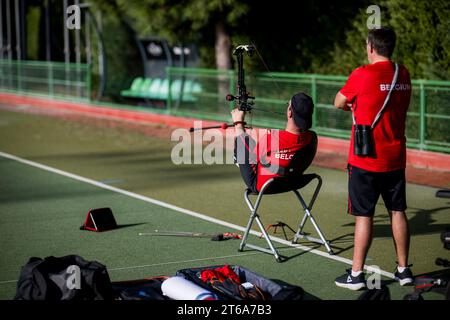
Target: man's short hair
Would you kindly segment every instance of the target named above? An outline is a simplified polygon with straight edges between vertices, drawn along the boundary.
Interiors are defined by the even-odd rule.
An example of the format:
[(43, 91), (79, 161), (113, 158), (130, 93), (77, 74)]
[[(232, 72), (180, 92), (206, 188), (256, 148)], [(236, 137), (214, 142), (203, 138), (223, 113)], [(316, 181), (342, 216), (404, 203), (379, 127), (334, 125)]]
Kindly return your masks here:
[(312, 98), (308, 95), (302, 92), (300, 92), (291, 97), (290, 104), (293, 115), (294, 123), (299, 129), (306, 130), (310, 129), (312, 125), (312, 117), (314, 109), (314, 104)]
[(395, 47), (396, 41), (396, 35), (394, 30), (388, 27), (382, 27), (377, 29), (373, 29), (369, 31), (367, 41), (379, 55), (389, 58), (391, 58)]

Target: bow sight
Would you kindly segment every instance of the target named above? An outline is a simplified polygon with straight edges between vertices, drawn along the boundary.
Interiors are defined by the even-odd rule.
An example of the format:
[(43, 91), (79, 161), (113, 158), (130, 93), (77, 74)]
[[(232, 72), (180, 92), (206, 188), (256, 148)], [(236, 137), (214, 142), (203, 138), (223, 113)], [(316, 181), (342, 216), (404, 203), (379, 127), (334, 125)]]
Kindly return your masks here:
[(229, 93), (226, 97), (226, 101), (232, 101), (237, 100), (237, 105), (240, 111), (251, 111), (253, 107), (255, 96), (250, 96), (246, 89), (245, 80), (245, 74), (243, 64), (243, 55), (245, 51), (250, 58), (255, 50), (254, 46), (250, 45), (240, 45), (234, 50), (233, 54), (237, 57), (238, 67), (238, 82), (237, 87), (238, 91), (238, 95), (235, 96)]

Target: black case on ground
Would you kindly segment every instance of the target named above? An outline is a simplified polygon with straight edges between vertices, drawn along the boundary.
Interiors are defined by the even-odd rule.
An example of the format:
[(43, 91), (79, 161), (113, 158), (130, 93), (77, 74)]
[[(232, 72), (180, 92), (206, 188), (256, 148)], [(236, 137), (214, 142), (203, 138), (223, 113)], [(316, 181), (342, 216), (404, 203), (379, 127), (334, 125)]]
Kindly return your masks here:
[[(299, 300), (303, 299), (304, 290), (301, 287), (288, 284), (278, 280), (271, 280), (243, 267), (236, 265), (232, 265), (228, 266), (239, 276), (241, 283), (249, 282), (256, 286), (269, 295), (269, 300)], [(236, 295), (232, 292), (221, 292), (212, 287), (200, 279), (200, 275), (203, 270), (224, 267), (224, 265), (220, 265), (216, 266), (211, 266), (178, 270), (176, 273), (177, 276), (181, 276), (210, 291), (215, 293), (221, 300), (244, 300), (241, 296)]]

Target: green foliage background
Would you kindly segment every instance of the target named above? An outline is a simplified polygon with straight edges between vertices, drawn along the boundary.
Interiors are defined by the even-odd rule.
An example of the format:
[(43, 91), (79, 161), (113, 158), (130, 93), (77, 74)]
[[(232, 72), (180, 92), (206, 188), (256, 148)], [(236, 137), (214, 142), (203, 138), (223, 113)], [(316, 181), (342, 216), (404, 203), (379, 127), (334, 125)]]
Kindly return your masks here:
[[(412, 0), (385, 0), (380, 2), (381, 12), (381, 24), (393, 27), (397, 34), (397, 44), (393, 59), (407, 66), (413, 78), (450, 80), (450, 2), (445, 0), (416, 1)], [(365, 55), (365, 48), (364, 41), (367, 35), (366, 21), (367, 17), (365, 8), (361, 8), (358, 15), (347, 32), (343, 43), (336, 41), (332, 56), (332, 63), (321, 65), (317, 61), (313, 61), (314, 67), (319, 73), (348, 74), (355, 66), (367, 63)]]
[[(377, 4), (367, 0), (306, 0), (302, 1), (282, 0), (272, 1), (246, 0), (90, 0), (92, 14), (100, 18), (106, 52), (107, 72), (106, 96), (112, 100), (120, 100), (120, 90), (129, 86), (133, 78), (142, 74), (143, 68), (135, 37), (160, 36), (168, 39), (171, 44), (196, 43), (201, 59), (200, 67), (215, 68), (215, 28), (218, 23), (223, 24), (231, 39), (231, 49), (241, 43), (254, 43), (262, 59), (246, 59), (245, 64), (253, 71), (273, 71), (348, 75), (356, 67), (367, 62), (364, 42), (367, 35), (367, 7), (372, 4), (380, 5), (382, 25), (392, 26), (399, 36), (393, 59), (408, 66), (412, 78), (450, 80), (450, 0), (379, 0)], [(27, 5), (27, 59), (45, 60), (44, 15), (44, 0), (28, 0)], [(62, 0), (48, 0), (52, 8), (52, 60), (63, 61), (63, 46), (62, 10)], [(95, 83), (97, 66), (93, 65)]]
[[(182, 1), (166, 0), (144, 0), (131, 2), (127, 0), (93, 0), (102, 11), (107, 7), (123, 21), (127, 22), (140, 36), (157, 35), (167, 38), (172, 43), (193, 42), (198, 45), (202, 60), (201, 67), (215, 67), (214, 52), (214, 25), (219, 21), (223, 23), (231, 37), (233, 46), (246, 42), (254, 43), (269, 67), (273, 71), (340, 74), (346, 75), (359, 65), (367, 63), (364, 42), (367, 35), (366, 23), (368, 16), (366, 9), (372, 2), (364, 0), (319, 1), (307, 0), (301, 2), (285, 0), (272, 1), (250, 0), (186, 0)], [(398, 38), (394, 59), (408, 66), (413, 78), (450, 80), (450, 0), (383, 0), (376, 3), (381, 9), (381, 23), (396, 30)], [(252, 61), (256, 70), (266, 71), (264, 65), (260, 62)]]

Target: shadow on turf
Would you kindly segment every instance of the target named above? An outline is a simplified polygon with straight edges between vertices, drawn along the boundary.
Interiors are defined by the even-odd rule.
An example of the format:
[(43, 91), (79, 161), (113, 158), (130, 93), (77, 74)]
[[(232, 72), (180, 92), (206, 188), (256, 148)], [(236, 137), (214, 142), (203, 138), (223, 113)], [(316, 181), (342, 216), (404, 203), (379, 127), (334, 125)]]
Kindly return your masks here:
[[(433, 219), (432, 215), (440, 211), (450, 210), (450, 206), (443, 206), (432, 209), (412, 208), (407, 209), (407, 213), (409, 224), (410, 234), (414, 235), (441, 233), (449, 224), (434, 224), (439, 220)], [(375, 215), (373, 233), (374, 238), (386, 238), (392, 236), (390, 221), (389, 214)], [(342, 227), (355, 226), (354, 222), (342, 225)]]
[(126, 224), (122, 224), (116, 225), (118, 226), (114, 229), (119, 229), (131, 227), (147, 224), (146, 222), (142, 222), (144, 223), (138, 223)]
[(98, 158), (101, 159), (102, 163), (107, 159), (114, 160), (120, 158), (133, 158), (143, 156), (147, 156), (152, 154), (151, 150), (147, 149), (140, 149), (142, 150), (124, 151), (125, 150), (117, 151), (90, 152), (79, 153), (81, 152), (69, 153), (63, 153), (47, 155), (32, 156), (30, 159), (36, 161), (50, 158), (63, 160), (68, 159), (94, 159)]
[(49, 183), (42, 188), (38, 189), (31, 186), (27, 187), (14, 186), (14, 190), (8, 190), (0, 195), (0, 202), (5, 203), (11, 203), (27, 201), (43, 201), (51, 199), (57, 199), (85, 197), (87, 195), (93, 195), (100, 196), (107, 195), (109, 191), (107, 190), (96, 188), (98, 189), (92, 190), (75, 190), (67, 188), (67, 184), (63, 183)]
[(427, 277), (440, 276), (445, 275), (450, 276), (450, 269), (448, 268), (444, 268), (430, 272), (423, 273), (421, 274), (415, 275), (416, 279), (418, 277)]
[(312, 250), (320, 248), (320, 245), (312, 245), (307, 247), (311, 249), (309, 250), (301, 251), (295, 254), (289, 256), (283, 255), (282, 256), (282, 262), (286, 262), (290, 260), (298, 257)]
[[(343, 235), (333, 239), (329, 240), (331, 248), (332, 248), (335, 255), (338, 255), (353, 248), (354, 247), (353, 242), (354, 244), (354, 233), (349, 233), (344, 235)], [(338, 246), (337, 244), (347, 244), (345, 243), (350, 243), (350, 245), (343, 247)]]
[(199, 177), (204, 180), (209, 180), (233, 179), (236, 177), (227, 170), (223, 170), (223, 166), (199, 165), (176, 165), (171, 162), (170, 154), (156, 155), (151, 150), (147, 150), (112, 152), (97, 152), (75, 153), (64, 153), (56, 155), (31, 156), (29, 160), (38, 161), (50, 158), (65, 162), (77, 159), (89, 159), (95, 162), (100, 162), (103, 166), (108, 165), (117, 165), (117, 163), (124, 165), (128, 165), (131, 169), (133, 164), (147, 164), (151, 165), (162, 164), (166, 164), (162, 167), (158, 165), (152, 173), (146, 169), (144, 172), (150, 176), (157, 174), (163, 176), (170, 180), (172, 174), (174, 182), (178, 184), (181, 178), (191, 179), (198, 181)]
[[(354, 237), (354, 233), (350, 233), (346, 234), (330, 240), (328, 240), (331, 247), (335, 255), (338, 255), (353, 248), (354, 247), (353, 242)], [(311, 242), (304, 240), (305, 241), (300, 241), (297, 243), (311, 248), (311, 250), (316, 249), (318, 249), (322, 247), (322, 245)], [(343, 247), (342, 247), (337, 244), (348, 244), (346, 243), (350, 243), (350, 245)], [(285, 237), (285, 239), (289, 241), (293, 239), (293, 237), (291, 238)], [(309, 233), (305, 233), (305, 235), (309, 235)]]

